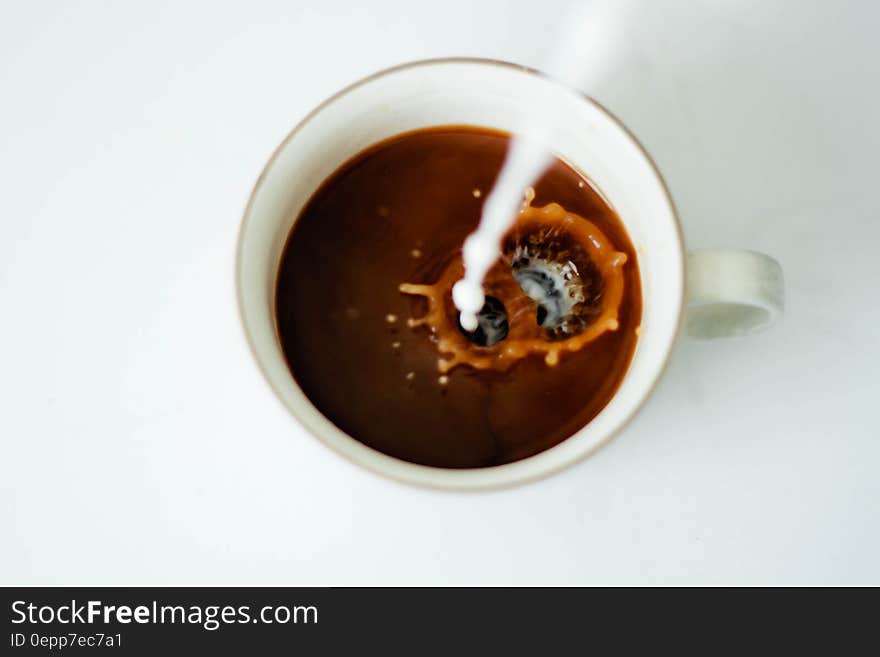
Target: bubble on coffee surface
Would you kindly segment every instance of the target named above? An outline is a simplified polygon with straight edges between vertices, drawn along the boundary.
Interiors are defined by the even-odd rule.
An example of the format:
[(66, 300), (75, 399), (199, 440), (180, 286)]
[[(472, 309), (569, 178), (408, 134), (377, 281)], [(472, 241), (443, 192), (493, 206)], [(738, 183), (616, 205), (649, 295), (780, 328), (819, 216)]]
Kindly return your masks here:
[(606, 332), (618, 329), (618, 310), (623, 294), (623, 267), (627, 258), (596, 225), (555, 203), (533, 208), (534, 191), (530, 190), (526, 201), (513, 226), (502, 239), (500, 256), (486, 275), (483, 284), (486, 302), (477, 317), (477, 327), (472, 331), (465, 330), (459, 322), (459, 314), (452, 298), (452, 287), (462, 277), (464, 268), (460, 252), (451, 255), (443, 272), (434, 284), (403, 283), (398, 287), (402, 293), (425, 297), (429, 308), (423, 317), (408, 319), (411, 328), (426, 327), (439, 353), (438, 370), (445, 374), (458, 365), (466, 365), (478, 369), (506, 370), (516, 362), (532, 354), (542, 354), (547, 365), (557, 365), (561, 353), (577, 351)]

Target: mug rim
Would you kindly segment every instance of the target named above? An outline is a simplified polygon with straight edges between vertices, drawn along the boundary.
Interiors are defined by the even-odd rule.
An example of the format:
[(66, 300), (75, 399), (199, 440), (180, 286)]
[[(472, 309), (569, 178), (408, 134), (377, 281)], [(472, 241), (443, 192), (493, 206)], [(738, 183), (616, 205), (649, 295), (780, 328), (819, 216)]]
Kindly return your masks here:
[[(441, 57), (416, 60), (384, 68), (350, 83), (329, 96), (304, 115), (291, 129), (271, 153), (251, 189), (236, 239), (234, 271), (237, 313), (250, 352), (262, 376), (277, 400), (306, 432), (347, 461), (385, 478), (421, 488), (477, 492), (509, 488), (540, 480), (583, 461), (617, 437), (642, 409), (668, 368), (673, 348), (682, 332), (685, 307), (686, 269), (687, 250), (678, 211), (668, 186), (652, 156), (627, 126), (603, 105), (582, 91), (568, 87), (553, 77), (535, 68), (499, 59), (475, 57)], [(680, 252), (679, 271), (683, 289), (673, 331), (654, 376), (646, 385), (639, 401), (621, 419), (614, 429), (576, 456), (529, 473), (513, 476), (501, 481), (457, 483), (430, 481), (410, 477), (360, 461), (337, 447), (323, 437), (291, 408), (269, 374), (256, 347), (244, 313), (244, 291), (242, 287), (242, 262), (243, 246), (254, 203), (270, 171), (291, 140), (318, 114), (346, 94), (379, 78), (407, 69), (444, 64), (471, 64), (510, 69), (543, 79), (574, 92), (580, 100), (592, 106), (611, 120), (626, 136), (644, 159), (656, 180), (669, 207)], [(526, 463), (550, 451), (553, 447), (508, 464), (461, 469), (423, 465), (397, 458), (364, 445), (337, 427), (347, 439), (411, 470), (474, 473), (486, 472)], [(588, 424), (561, 442), (565, 443), (583, 430)], [(294, 386), (304, 393), (291, 373)], [(316, 406), (315, 411), (326, 418)]]

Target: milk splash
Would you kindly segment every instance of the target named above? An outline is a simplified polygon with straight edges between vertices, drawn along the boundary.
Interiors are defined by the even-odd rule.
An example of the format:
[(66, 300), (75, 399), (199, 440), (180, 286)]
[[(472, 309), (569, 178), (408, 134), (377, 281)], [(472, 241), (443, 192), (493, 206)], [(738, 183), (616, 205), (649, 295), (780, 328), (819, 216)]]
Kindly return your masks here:
[[(506, 158), (495, 185), (485, 201), (479, 226), (463, 243), (464, 276), (452, 287), (453, 302), (460, 312), (459, 322), (467, 332), (478, 328), (478, 314), (486, 302), (483, 284), (486, 274), (499, 257), (501, 238), (512, 225), (522, 204), (524, 191), (535, 182), (550, 164), (553, 154), (546, 148), (558, 117), (558, 108), (545, 97), (536, 97), (527, 115), (528, 119), (515, 133)], [(590, 2), (574, 2), (569, 10), (558, 45), (545, 70), (553, 78), (574, 89), (592, 88), (612, 70), (611, 62), (623, 42), (621, 30), (629, 5), (625, 0), (594, 0)]]
[[(461, 254), (451, 260), (437, 281), (431, 284), (402, 283), (399, 288), (402, 293), (424, 297), (428, 311), (420, 318), (410, 318), (407, 323), (411, 328), (426, 327), (442, 356), (437, 361), (438, 371), (444, 375), (461, 364), (477, 369), (504, 371), (520, 360), (534, 354), (542, 354), (547, 365), (555, 366), (563, 353), (577, 351), (607, 331), (616, 331), (619, 326), (618, 312), (624, 293), (624, 267), (628, 255), (619, 251), (600, 227), (554, 203), (541, 207), (532, 207), (533, 191), (529, 190), (526, 203), (503, 239), (502, 255), (488, 270), (484, 281), (490, 313), (480, 312), (481, 341), (462, 332), (456, 323), (456, 312), (450, 312), (449, 287), (464, 273)], [(548, 294), (548, 281), (555, 292)]]

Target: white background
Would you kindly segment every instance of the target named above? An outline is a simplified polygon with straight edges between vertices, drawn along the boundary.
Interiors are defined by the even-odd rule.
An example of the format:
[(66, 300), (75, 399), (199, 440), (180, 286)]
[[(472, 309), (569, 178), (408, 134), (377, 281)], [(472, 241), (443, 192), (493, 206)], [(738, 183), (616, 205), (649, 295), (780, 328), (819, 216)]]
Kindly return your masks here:
[(708, 343), (680, 342), (661, 387), (627, 431), (592, 458), (556, 476), (521, 488), (485, 494), (452, 494), (409, 488), (355, 468), (303, 432), (269, 391), (246, 348), (233, 293), (234, 248), (241, 214), (254, 181), (273, 149), (305, 112), (342, 86), (380, 68), (418, 58), (455, 55), (495, 57), (541, 67), (562, 3), (541, 2), (34, 2), (2, 0), (0, 15), (0, 583), (131, 584), (314, 584), (880, 583), (880, 428), (880, 215), (876, 201), (880, 156), (880, 10), (874, 2), (643, 2), (629, 28), (628, 49), (607, 82), (590, 91), (626, 122), (655, 157), (677, 202), (690, 246), (737, 246), (770, 252), (782, 262), (787, 280), (787, 315), (774, 330), (749, 339)]

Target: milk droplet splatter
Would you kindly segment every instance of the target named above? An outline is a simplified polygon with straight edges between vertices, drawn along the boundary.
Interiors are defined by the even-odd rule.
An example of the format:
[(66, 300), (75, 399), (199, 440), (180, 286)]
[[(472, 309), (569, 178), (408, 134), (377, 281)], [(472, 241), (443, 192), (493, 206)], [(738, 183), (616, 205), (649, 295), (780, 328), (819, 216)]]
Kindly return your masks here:
[[(459, 324), (467, 331), (474, 331), (478, 325), (477, 314), (484, 305), (483, 279), (499, 255), (501, 237), (514, 222), (526, 188), (535, 183), (550, 163), (552, 156), (547, 147), (558, 123), (559, 109), (548, 97), (536, 95), (529, 110), (523, 113), (524, 121), (514, 132), (507, 156), (494, 186), (485, 201), (479, 226), (466, 240), (463, 247), (464, 277), (453, 286), (453, 300), (460, 313)], [(574, 3), (562, 22), (563, 32), (558, 40), (555, 54), (544, 70), (553, 78), (574, 89), (595, 88), (602, 79), (613, 72), (611, 62), (617, 50), (625, 44), (621, 28), (630, 9), (630, 3), (622, 0), (596, 0), (590, 3)]]

